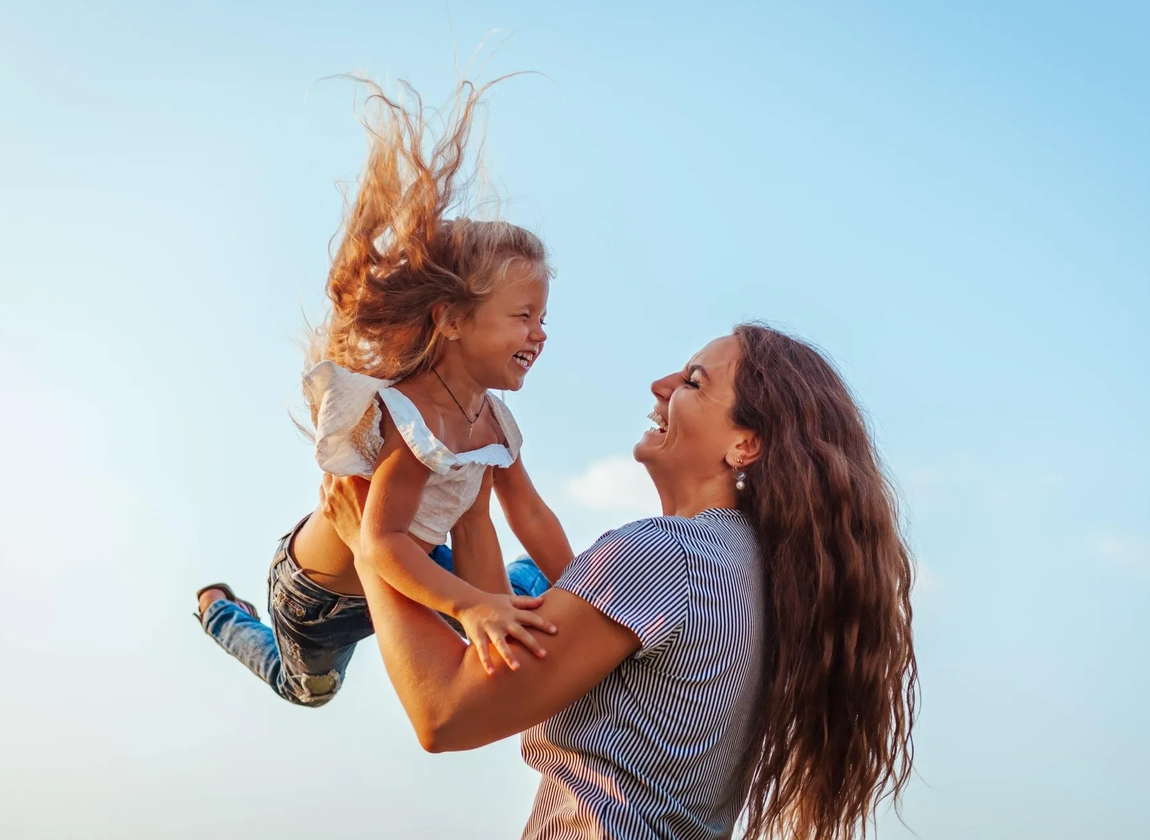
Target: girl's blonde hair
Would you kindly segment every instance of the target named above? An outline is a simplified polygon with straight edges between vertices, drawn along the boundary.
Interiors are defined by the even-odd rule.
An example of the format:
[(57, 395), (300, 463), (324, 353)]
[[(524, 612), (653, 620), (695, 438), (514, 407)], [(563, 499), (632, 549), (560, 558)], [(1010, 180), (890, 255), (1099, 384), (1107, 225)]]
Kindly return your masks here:
[[(432, 308), (444, 303), (454, 315), (469, 317), (498, 287), (510, 263), (527, 260), (543, 278), (552, 276), (543, 242), (531, 232), (504, 221), (444, 217), (448, 212), (465, 207), (482, 163), (479, 152), (472, 168), (467, 166), (467, 146), (482, 95), (500, 78), (479, 87), (465, 80), (457, 86), (451, 108), (445, 113), (425, 107), (418, 93), (406, 82), (399, 83), (413, 105), (406, 107), (384, 93), (377, 84), (358, 79), (369, 91), (362, 120), (368, 131), (370, 151), (353, 203), (349, 203), (340, 244), (331, 265), (327, 286), (331, 309), (319, 326), (311, 331), (306, 355), (308, 367), (326, 358), (348, 369), (384, 379), (400, 380), (428, 371), (441, 361), (445, 340), (433, 320)], [(311, 405), (313, 420), (318, 406)]]

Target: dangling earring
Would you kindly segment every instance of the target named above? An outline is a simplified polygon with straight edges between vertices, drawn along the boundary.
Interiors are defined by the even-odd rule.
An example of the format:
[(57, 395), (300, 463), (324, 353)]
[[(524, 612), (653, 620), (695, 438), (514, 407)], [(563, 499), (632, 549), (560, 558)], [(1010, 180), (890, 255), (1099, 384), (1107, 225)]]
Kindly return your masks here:
[(736, 490), (741, 491), (745, 490), (746, 486), (746, 472), (740, 471), (737, 476), (735, 484)]

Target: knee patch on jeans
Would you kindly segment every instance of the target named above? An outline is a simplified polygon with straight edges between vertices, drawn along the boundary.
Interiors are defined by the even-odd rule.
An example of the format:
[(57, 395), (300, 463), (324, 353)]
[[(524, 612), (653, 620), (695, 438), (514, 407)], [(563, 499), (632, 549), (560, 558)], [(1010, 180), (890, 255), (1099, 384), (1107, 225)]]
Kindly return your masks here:
[(341, 682), (341, 674), (334, 669), (325, 674), (317, 675), (302, 674), (295, 677), (298, 687), (293, 694), (294, 698), (299, 705), (315, 708), (321, 707), (331, 700), (340, 688)]

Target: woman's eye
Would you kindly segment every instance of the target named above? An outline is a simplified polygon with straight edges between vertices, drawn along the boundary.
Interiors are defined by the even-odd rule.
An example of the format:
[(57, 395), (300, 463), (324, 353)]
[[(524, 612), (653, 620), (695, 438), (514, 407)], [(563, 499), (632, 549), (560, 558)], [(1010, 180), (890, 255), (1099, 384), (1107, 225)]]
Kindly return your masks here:
[(700, 387), (700, 383), (697, 381), (687, 377), (683, 377), (683, 381), (686, 386), (698, 389)]

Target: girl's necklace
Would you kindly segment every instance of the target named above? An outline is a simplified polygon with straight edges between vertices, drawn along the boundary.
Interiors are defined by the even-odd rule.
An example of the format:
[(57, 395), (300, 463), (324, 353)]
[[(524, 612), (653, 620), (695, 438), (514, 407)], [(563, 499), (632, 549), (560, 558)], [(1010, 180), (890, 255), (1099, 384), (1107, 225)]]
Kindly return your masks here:
[(482, 415), (484, 409), (487, 403), (487, 395), (485, 391), (481, 406), (474, 419), (470, 418), (467, 412), (438, 372), (433, 368), (432, 370), (452, 399), (463, 414), (469, 425), (468, 438), (470, 441), (475, 424)]

